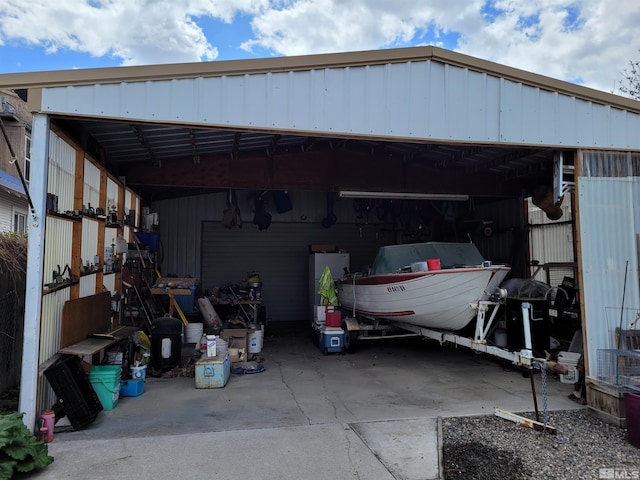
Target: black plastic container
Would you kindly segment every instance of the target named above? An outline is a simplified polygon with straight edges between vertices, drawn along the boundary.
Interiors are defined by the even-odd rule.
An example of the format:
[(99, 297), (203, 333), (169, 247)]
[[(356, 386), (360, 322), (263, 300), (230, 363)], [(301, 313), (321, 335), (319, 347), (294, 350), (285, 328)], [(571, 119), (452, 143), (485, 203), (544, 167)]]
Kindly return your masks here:
[(44, 373), (51, 386), (64, 408), (65, 413), (74, 430), (80, 430), (94, 421), (99, 412), (104, 409), (82, 366), (80, 358), (74, 355), (63, 356), (47, 369)]
[(154, 319), (151, 335), (151, 348), (152, 364), (155, 370), (168, 370), (176, 367), (180, 365), (182, 345), (182, 341), (181, 337), (182, 331), (182, 324), (181, 320), (168, 316)]

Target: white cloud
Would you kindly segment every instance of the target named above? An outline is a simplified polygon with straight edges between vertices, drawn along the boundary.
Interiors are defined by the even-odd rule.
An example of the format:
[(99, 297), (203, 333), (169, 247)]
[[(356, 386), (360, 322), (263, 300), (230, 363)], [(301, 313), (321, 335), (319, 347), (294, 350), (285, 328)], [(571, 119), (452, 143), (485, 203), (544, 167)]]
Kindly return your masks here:
[[(449, 47), (467, 54), (553, 77), (576, 82), (610, 92), (630, 59), (638, 59), (639, 38), (636, 31), (640, 23), (640, 3), (611, 0), (540, 0), (536, 1), (508, 0), (458, 2), (437, 0), (299, 0), (286, 2), (279, 6), (259, 13), (251, 22), (256, 37), (243, 43), (245, 50), (260, 47), (282, 55), (373, 49), (408, 44), (438, 44), (439, 34), (458, 33), (461, 37), (458, 45)], [(429, 31), (428, 42), (418, 36), (425, 31)]]
[[(217, 32), (205, 31), (202, 27), (213, 19), (232, 25), (251, 19), (252, 38), (224, 38), (225, 47), (235, 41), (231, 47), (275, 55), (292, 55), (328, 52), (364, 50), (431, 43), (460, 51), (467, 54), (557, 78), (578, 82), (610, 92), (630, 61), (640, 58), (637, 29), (640, 24), (640, 2), (611, 0), (464, 0), (148, 0), (4, 0), (0, 5), (0, 42), (16, 41), (45, 48), (50, 52), (69, 51), (86, 53), (95, 57), (109, 56), (126, 65), (210, 60), (218, 57)], [(235, 29), (250, 36), (246, 27)]]
[(5, 0), (0, 6), (0, 41), (9, 39), (43, 47), (50, 53), (65, 50), (87, 53), (95, 57), (112, 56), (121, 59), (123, 65), (197, 61), (214, 59), (219, 55), (216, 47), (211, 45), (200, 26), (195, 22), (199, 16), (206, 16), (230, 23), (237, 13), (256, 13), (267, 5), (267, 0), (188, 0), (184, 1), (158, 0), (144, 2), (128, 0)]

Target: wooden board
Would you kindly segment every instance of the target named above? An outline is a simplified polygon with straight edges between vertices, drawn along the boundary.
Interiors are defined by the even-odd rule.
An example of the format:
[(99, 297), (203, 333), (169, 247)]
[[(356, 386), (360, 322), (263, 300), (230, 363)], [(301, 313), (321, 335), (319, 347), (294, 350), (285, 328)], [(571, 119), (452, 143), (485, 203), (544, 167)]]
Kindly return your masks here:
[(62, 314), (61, 340), (60, 347), (62, 348), (67, 347), (85, 339), (95, 333), (101, 333), (108, 332), (111, 327), (111, 293), (107, 291), (97, 294), (68, 301), (63, 305)]

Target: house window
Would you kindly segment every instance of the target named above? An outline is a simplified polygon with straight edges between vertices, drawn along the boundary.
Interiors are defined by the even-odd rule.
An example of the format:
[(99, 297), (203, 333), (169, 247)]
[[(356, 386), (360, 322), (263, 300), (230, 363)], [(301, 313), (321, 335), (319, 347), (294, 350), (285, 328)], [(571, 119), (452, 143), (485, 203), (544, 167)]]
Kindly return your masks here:
[(14, 209), (13, 216), (13, 223), (12, 232), (26, 234), (27, 232), (26, 224), (27, 220), (27, 216), (26, 212), (17, 210)]
[(25, 155), (24, 170), (23, 174), (25, 181), (28, 185), (30, 180), (31, 150), (31, 138), (30, 133), (27, 133), (25, 137)]

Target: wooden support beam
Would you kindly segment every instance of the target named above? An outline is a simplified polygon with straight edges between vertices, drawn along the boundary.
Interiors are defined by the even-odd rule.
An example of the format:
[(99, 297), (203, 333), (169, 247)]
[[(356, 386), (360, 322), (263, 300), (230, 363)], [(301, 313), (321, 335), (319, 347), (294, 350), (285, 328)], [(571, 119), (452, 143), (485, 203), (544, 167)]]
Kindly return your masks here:
[(549, 425), (544, 425), (543, 423), (523, 417), (513, 413), (501, 409), (495, 408), (495, 415), (501, 418), (514, 422), (541, 432), (545, 432), (551, 434), (556, 434), (556, 428)]

